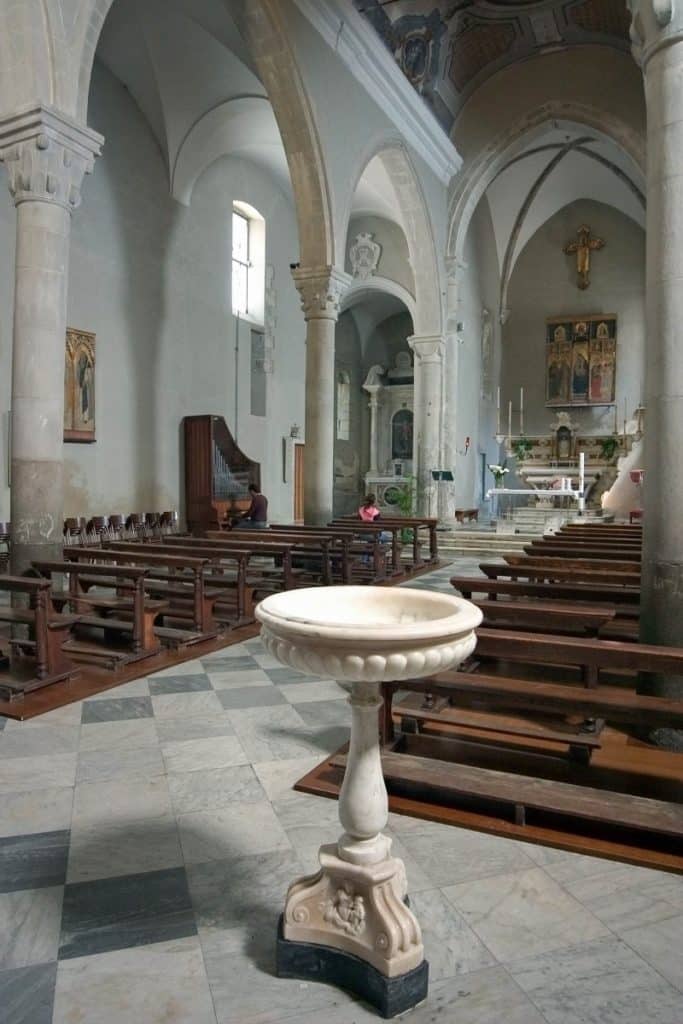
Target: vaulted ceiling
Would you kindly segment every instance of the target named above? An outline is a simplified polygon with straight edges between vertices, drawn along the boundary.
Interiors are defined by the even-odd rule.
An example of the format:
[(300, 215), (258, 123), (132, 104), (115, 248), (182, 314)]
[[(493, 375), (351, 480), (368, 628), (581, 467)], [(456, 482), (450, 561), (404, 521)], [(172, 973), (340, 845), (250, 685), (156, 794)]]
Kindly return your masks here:
[(423, 97), (445, 129), (449, 132), (463, 104), (484, 80), (505, 66), (538, 54), (585, 44), (602, 44), (628, 52), (630, 17), (624, 0), (354, 0), (354, 5), (371, 23), (393, 55), (406, 76)]

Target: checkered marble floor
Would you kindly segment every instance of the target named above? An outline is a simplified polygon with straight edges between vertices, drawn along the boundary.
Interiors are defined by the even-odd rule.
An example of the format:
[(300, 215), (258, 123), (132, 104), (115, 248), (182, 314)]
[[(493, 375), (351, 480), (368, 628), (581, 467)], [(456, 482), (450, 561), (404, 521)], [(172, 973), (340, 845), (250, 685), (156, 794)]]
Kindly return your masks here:
[[(332, 680), (311, 680), (276, 664), (255, 639), (23, 723), (0, 720), (0, 1024), (359, 1024), (379, 1018), (333, 987), (277, 979), (274, 975), (274, 931), (288, 881), (316, 867), (316, 847), (338, 835), (336, 802), (292, 792), (292, 783), (348, 737), (345, 696)], [(414, 908), (422, 924), (431, 973), (430, 999), (407, 1018), (418, 1024), (681, 1024), (683, 1020), (683, 878), (392, 815), (389, 823), (395, 852), (405, 860)], [(463, 559), (410, 585), (449, 590), (448, 576), (476, 568), (476, 560)]]

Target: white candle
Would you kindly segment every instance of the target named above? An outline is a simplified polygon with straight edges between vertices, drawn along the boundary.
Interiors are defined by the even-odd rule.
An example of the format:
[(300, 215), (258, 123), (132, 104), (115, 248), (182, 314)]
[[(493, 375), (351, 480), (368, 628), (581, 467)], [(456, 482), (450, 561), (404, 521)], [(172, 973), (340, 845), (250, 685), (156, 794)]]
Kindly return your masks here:
[(615, 400), (614, 409), (614, 435), (618, 434), (618, 408)]
[(508, 404), (508, 443), (510, 443), (511, 439), (512, 412), (512, 401), (510, 400)]
[(524, 391), (523, 385), (520, 389), (520, 434), (522, 435), (524, 434), (523, 415)]
[(498, 435), (500, 435), (501, 429), (501, 417), (500, 394), (500, 385), (497, 388), (497, 402), (496, 406), (497, 412), (497, 426), (496, 431)]

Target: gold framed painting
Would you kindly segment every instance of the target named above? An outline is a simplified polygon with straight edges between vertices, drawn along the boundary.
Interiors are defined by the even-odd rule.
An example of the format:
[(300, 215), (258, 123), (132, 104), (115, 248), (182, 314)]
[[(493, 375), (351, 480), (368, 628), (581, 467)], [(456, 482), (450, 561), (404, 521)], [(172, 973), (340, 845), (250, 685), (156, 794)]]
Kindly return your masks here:
[(602, 315), (551, 317), (546, 322), (546, 406), (567, 406), (610, 405), (615, 401), (616, 360), (616, 315)]
[(67, 327), (65, 355), (64, 410), (64, 442), (94, 443), (95, 439), (95, 334)]

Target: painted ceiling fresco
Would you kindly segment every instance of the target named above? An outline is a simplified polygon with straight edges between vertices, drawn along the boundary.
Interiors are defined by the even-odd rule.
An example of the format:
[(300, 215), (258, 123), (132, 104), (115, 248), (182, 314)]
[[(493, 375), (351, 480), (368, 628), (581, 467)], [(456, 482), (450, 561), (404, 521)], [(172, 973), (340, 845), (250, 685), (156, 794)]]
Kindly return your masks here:
[(608, 45), (624, 51), (629, 49), (629, 15), (624, 0), (454, 0), (354, 0), (355, 6), (374, 27), (409, 80), (421, 94), (444, 128), (449, 131), (463, 103), (486, 78), (507, 65), (540, 53), (588, 43)]

